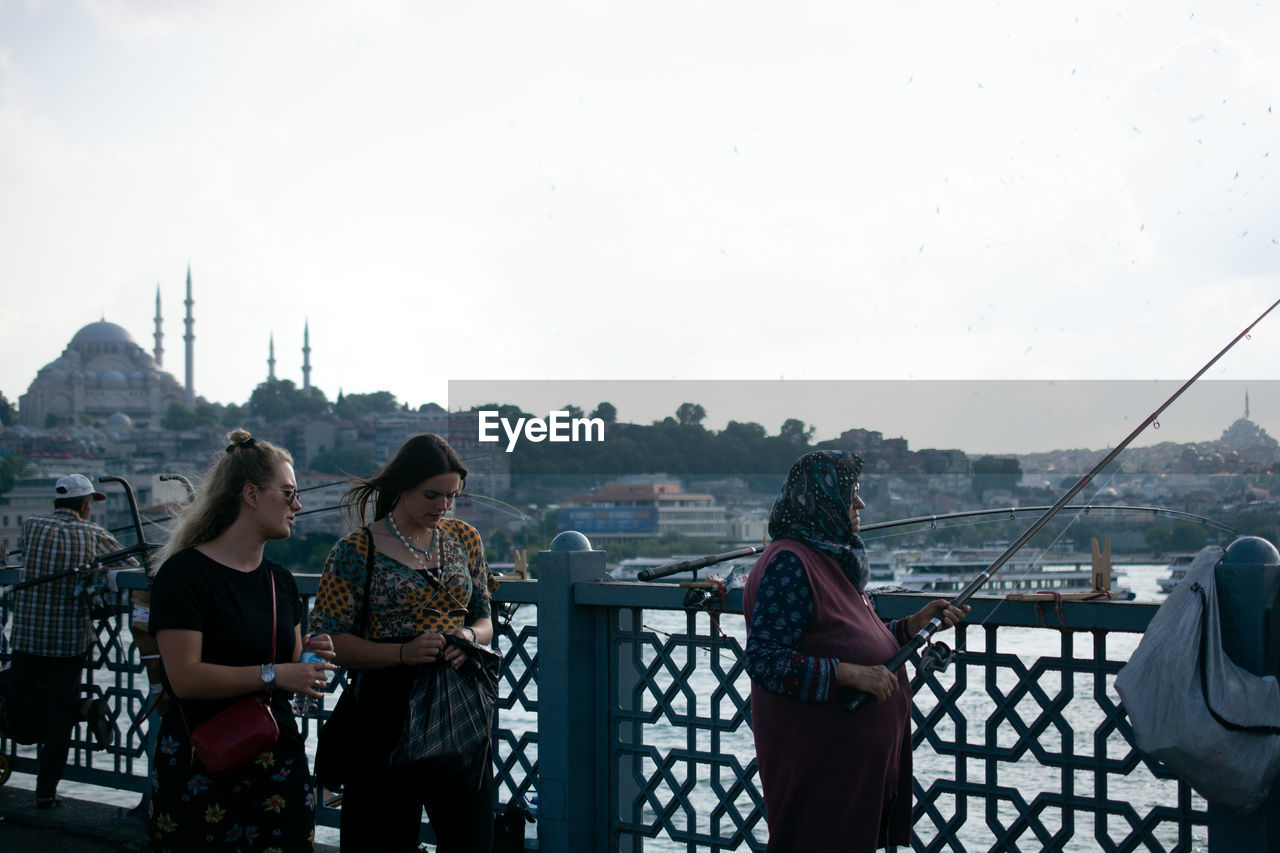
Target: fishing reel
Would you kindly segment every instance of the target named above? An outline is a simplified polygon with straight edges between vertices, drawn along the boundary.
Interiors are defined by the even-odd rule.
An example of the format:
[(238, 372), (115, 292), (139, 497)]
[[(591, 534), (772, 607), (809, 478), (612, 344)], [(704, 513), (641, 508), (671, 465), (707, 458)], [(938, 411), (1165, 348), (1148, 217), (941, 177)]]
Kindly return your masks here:
[(916, 670), (919, 676), (926, 677), (934, 673), (945, 672), (954, 657), (954, 652), (943, 642), (931, 642), (921, 654), (920, 663)]

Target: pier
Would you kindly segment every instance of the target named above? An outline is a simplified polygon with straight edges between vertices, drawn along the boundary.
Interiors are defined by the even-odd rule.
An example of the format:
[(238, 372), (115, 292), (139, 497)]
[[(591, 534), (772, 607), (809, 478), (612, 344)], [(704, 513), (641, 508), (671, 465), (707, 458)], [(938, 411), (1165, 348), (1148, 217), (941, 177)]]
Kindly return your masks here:
[[(749, 724), (749, 683), (742, 666), (741, 589), (722, 595), (665, 584), (620, 583), (606, 577), (604, 552), (590, 550), (541, 551), (537, 579), (504, 581), (495, 596), (496, 645), (504, 656), (493, 748), (498, 804), (519, 796), (533, 803), (537, 821), (527, 829), (526, 851), (761, 851), (768, 840)], [(1133, 602), (1069, 602), (1054, 606), (977, 597), (968, 620), (945, 640), (958, 652), (951, 668), (913, 684), (914, 850), (1210, 850), (1211, 809), (1188, 786), (1139, 754), (1112, 682), (1159, 606)], [(141, 728), (130, 730), (146, 705), (148, 686), (123, 610), (104, 624), (93, 651), (94, 681), (117, 713), (115, 746), (90, 753), (84, 730), (75, 739), (65, 780), (141, 794), (148, 782)], [(879, 595), (876, 606), (883, 617), (906, 616), (929, 596)], [(0, 742), (15, 774), (34, 774), (34, 748)], [(12, 782), (0, 791), (0, 812), (9, 826), (16, 792)], [(121, 600), (146, 581), (139, 573), (120, 574)], [(317, 825), (336, 828), (339, 812), (321, 807)], [(317, 576), (298, 575), (304, 597), (315, 595)], [(18, 581), (16, 569), (0, 570), (0, 585)], [(84, 806), (72, 801), (59, 810), (58, 821)], [(316, 720), (302, 721), (313, 751)]]

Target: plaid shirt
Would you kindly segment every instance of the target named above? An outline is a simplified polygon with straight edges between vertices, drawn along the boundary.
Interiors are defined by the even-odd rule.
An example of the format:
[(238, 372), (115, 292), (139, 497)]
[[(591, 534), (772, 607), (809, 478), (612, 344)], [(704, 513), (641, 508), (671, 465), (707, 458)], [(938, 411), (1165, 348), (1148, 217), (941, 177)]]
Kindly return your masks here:
[[(103, 571), (93, 571), (40, 584), (15, 592), (12, 649), (30, 654), (65, 657), (82, 655), (93, 641), (94, 629), (90, 611), (90, 596), (103, 591), (106, 581)], [(109, 533), (97, 524), (82, 520), (72, 509), (57, 508), (52, 516), (27, 518), (23, 525), (22, 540), (25, 562), (25, 580), (32, 580), (89, 564), (99, 555), (122, 549), (122, 545)], [(138, 565), (130, 558), (119, 565)]]

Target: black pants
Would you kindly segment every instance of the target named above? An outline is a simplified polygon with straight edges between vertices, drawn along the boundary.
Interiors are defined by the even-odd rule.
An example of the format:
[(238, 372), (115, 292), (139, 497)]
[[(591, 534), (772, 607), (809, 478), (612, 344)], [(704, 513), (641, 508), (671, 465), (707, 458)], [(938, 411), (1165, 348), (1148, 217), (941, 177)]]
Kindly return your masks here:
[(494, 813), (492, 764), (488, 749), (468, 763), (456, 758), (425, 761), (408, 767), (388, 768), (387, 759), (400, 736), (414, 675), (410, 666), (360, 672), (358, 715), (361, 733), (361, 755), (344, 786), (340, 836), (342, 853), (369, 851), (416, 851), (424, 807), (437, 840), (437, 853), (489, 853), (492, 845)]
[(437, 842), (436, 853), (488, 853), (492, 845), (494, 815), (492, 770), (487, 758), (478, 789), (462, 780), (467, 776), (459, 762), (442, 759), (406, 768), (391, 768), (360, 774), (345, 784), (342, 807), (340, 837), (342, 853), (358, 853), (362, 851), (417, 851), (422, 811), (425, 806)]
[(18, 700), (21, 728), (38, 737), (40, 744), (36, 792), (38, 798), (50, 798), (54, 796), (66, 766), (72, 730), (80, 718), (80, 689), (83, 656), (62, 657), (42, 656), (15, 651), (12, 658), (13, 678), (13, 694)]

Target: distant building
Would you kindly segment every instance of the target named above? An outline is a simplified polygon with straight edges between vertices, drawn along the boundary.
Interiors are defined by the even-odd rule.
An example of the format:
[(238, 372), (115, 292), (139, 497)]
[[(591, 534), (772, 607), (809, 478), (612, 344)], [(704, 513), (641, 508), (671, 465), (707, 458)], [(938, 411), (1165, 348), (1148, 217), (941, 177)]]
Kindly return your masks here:
[(559, 530), (577, 530), (589, 536), (631, 538), (672, 534), (721, 540), (729, 537), (729, 521), (725, 509), (718, 505), (713, 495), (682, 492), (679, 484), (674, 482), (613, 482), (590, 494), (570, 497), (561, 507), (557, 515)]
[(143, 350), (126, 330), (115, 324), (102, 320), (83, 327), (76, 333), (58, 358), (41, 369), (26, 393), (20, 397), (20, 420), (24, 426), (40, 429), (51, 423), (76, 423), (85, 415), (93, 420), (125, 427), (146, 424), (157, 426), (173, 402), (186, 403), (187, 392), (172, 375), (161, 369), (151, 354)]
[(1222, 434), (1219, 442), (1238, 452), (1243, 462), (1268, 465), (1280, 458), (1280, 442), (1271, 436), (1260, 426), (1249, 419), (1249, 399), (1246, 391), (1244, 416), (1231, 424)]
[(924, 449), (915, 454), (920, 473), (924, 475), (931, 488), (946, 492), (958, 492), (967, 491), (971, 486), (971, 466), (965, 453), (959, 450)]

